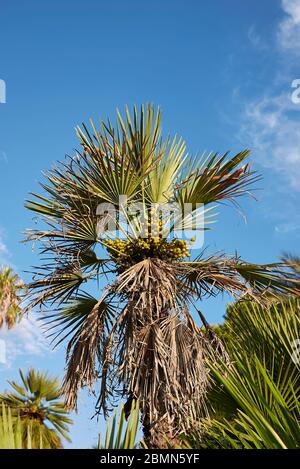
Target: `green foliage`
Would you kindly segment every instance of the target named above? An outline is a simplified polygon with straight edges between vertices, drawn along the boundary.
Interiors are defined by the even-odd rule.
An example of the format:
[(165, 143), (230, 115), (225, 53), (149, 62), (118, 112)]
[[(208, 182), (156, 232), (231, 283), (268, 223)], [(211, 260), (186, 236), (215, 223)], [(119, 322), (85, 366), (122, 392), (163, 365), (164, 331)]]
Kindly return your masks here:
[(265, 306), (251, 302), (241, 301), (229, 306), (227, 310), (224, 324), (221, 328), (223, 332), (229, 339), (227, 342), (227, 348), (245, 350), (250, 355), (255, 355), (260, 357), (264, 354), (266, 359), (270, 358), (274, 353), (278, 364), (284, 362), (286, 365), (290, 362), (293, 351), (292, 344), (299, 336), (300, 320), (300, 299), (291, 297), (284, 297), (279, 301), (271, 301)]
[[(298, 299), (288, 298), (279, 303), (272, 303), (265, 307), (249, 302), (239, 302), (229, 307), (223, 330), (223, 335), (233, 363), (229, 368), (223, 363), (210, 363), (211, 372), (214, 379), (214, 388), (211, 395), (212, 419), (201, 421), (197, 432), (188, 438), (188, 445), (205, 448), (256, 448), (261, 449), (300, 448), (300, 363), (295, 355), (294, 341), (299, 338), (300, 324), (300, 303)], [(223, 409), (223, 412), (214, 414), (214, 409)]]
[(64, 404), (61, 400), (61, 389), (59, 383), (56, 379), (51, 378), (46, 374), (30, 369), (26, 376), (19, 370), (21, 381), (21, 385), (13, 381), (9, 383), (14, 391), (7, 391), (0, 395), (0, 403), (8, 407), (11, 414), (13, 427), (17, 432), (21, 433), (23, 446), (27, 447), (29, 443), (34, 448), (58, 448), (62, 447), (61, 436), (69, 441), (68, 432), (68, 425), (73, 422), (67, 415), (67, 410)]
[(1, 405), (0, 426), (0, 449), (17, 449), (22, 448), (22, 433), (21, 422), (18, 417), (17, 422), (13, 422), (10, 408), (6, 408), (4, 404)]
[[(28, 424), (27, 433), (28, 436), (25, 447), (23, 442), (24, 426), (27, 423), (23, 423), (19, 417), (14, 417), (10, 408), (8, 408), (2, 403), (0, 410), (0, 449), (32, 449), (32, 429), (30, 424)], [(40, 445), (36, 448), (43, 449), (42, 442), (40, 439)]]
[(134, 449), (139, 443), (137, 440), (137, 434), (139, 418), (139, 405), (138, 401), (133, 400), (129, 416), (126, 423), (126, 415), (123, 404), (121, 405), (119, 413), (119, 422), (117, 419), (117, 411), (115, 410), (112, 419), (111, 416), (108, 420), (107, 428), (104, 442), (102, 444), (100, 435), (99, 434), (98, 449)]

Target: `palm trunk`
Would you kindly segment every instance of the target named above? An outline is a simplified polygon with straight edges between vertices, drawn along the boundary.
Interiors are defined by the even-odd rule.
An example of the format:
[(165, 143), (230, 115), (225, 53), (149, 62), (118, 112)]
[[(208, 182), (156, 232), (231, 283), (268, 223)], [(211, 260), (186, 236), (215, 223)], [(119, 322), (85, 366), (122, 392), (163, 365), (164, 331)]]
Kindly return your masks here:
[(202, 332), (194, 323), (187, 310), (183, 313), (175, 308), (176, 284), (172, 265), (155, 259), (143, 261), (143, 271), (139, 264), (133, 268), (142, 270), (133, 277), (129, 277), (126, 270), (127, 278), (134, 278), (133, 283), (125, 282), (121, 274), (119, 284), (127, 286), (127, 305), (124, 310), (121, 328), (124, 339), (120, 361), (121, 376), (127, 395), (139, 399), (142, 412), (142, 419), (145, 441), (149, 448), (160, 448), (175, 447), (179, 444), (178, 435), (189, 427), (191, 421), (195, 421), (204, 405), (208, 384), (207, 373), (203, 360), (207, 342)]

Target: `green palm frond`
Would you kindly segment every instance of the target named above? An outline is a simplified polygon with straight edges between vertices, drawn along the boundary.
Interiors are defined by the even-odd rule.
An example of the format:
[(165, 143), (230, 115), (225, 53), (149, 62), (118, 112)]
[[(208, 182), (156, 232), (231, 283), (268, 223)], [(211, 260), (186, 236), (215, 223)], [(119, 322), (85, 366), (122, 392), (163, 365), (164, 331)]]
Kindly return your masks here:
[(291, 363), (285, 368), (280, 364), (280, 373), (274, 373), (275, 369), (267, 369), (264, 363), (255, 356), (252, 360), (244, 353), (234, 355), (235, 366), (224, 374), (224, 370), (213, 366), (212, 373), (214, 377), (225, 389), (235, 401), (238, 407), (237, 415), (232, 422), (225, 419), (219, 421), (213, 421), (207, 424), (208, 431), (207, 435), (216, 439), (224, 440), (236, 448), (279, 449), (300, 448), (299, 424), (300, 420), (299, 379), (299, 371)]
[(294, 275), (297, 279), (300, 279), (300, 257), (287, 253), (285, 253), (282, 258), (281, 261), (288, 265)]
[(200, 421), (196, 432), (183, 439), (188, 446), (206, 448), (248, 448), (269, 449), (300, 448), (299, 434), (300, 412), (300, 361), (293, 358), (295, 351), (293, 344), (298, 343), (300, 323), (300, 300), (296, 298), (283, 298), (279, 301), (272, 301), (267, 305), (261, 305), (248, 301), (240, 301), (232, 305), (228, 309), (224, 325), (221, 327), (226, 348), (232, 360), (229, 368), (225, 362), (209, 363), (214, 384), (209, 396), (211, 411), (211, 419)]
[(233, 347), (247, 350), (249, 354), (255, 354), (260, 357), (267, 350), (271, 351), (276, 354), (278, 361), (288, 363), (293, 353), (292, 344), (299, 338), (300, 322), (300, 300), (296, 297), (288, 297), (275, 301), (271, 301), (267, 306), (248, 301), (240, 301), (229, 306), (225, 317), (225, 321), (221, 328), (227, 348)]
[(260, 178), (251, 171), (249, 164), (239, 167), (250, 154), (250, 150), (245, 150), (230, 158), (228, 152), (221, 156), (217, 153), (207, 155), (203, 154), (201, 158), (194, 161), (184, 179), (178, 187), (177, 200), (181, 203), (190, 203), (193, 205), (200, 203), (207, 204), (227, 199), (232, 200), (245, 194), (250, 186)]
[[(0, 449), (32, 449), (32, 427), (31, 423), (27, 423), (27, 433), (28, 437), (25, 446), (23, 442), (24, 427), (25, 423), (23, 423), (19, 417), (13, 416), (10, 408), (5, 406), (2, 402), (0, 410)], [(41, 440), (38, 449), (43, 449), (42, 442)]]
[(44, 273), (45, 271), (40, 270), (35, 273), (34, 281), (28, 284), (28, 291), (32, 300), (30, 306), (31, 308), (37, 305), (44, 305), (48, 300), (60, 304), (65, 301), (67, 301), (76, 293), (77, 293), (82, 283), (86, 281), (88, 277), (83, 275), (76, 265), (67, 265), (65, 269), (57, 269), (48, 275)]
[(260, 293), (268, 292), (272, 293), (273, 292), (279, 295), (289, 293), (295, 295), (300, 296), (300, 284), (299, 280), (290, 270), (288, 265), (284, 263), (276, 263), (263, 265), (240, 263), (236, 267), (237, 271), (244, 280), (256, 291)]
[(13, 420), (10, 409), (8, 408), (2, 403), (1, 405), (0, 424), (0, 449), (18, 449), (22, 448), (22, 436), (21, 423), (19, 418), (17, 424), (13, 425)]
[(70, 335), (72, 335), (79, 330), (83, 322), (97, 304), (98, 300), (92, 296), (87, 294), (78, 294), (75, 298), (70, 298), (53, 314), (48, 314), (45, 320), (47, 324), (47, 336), (52, 339), (53, 343), (57, 346)]
[(117, 419), (117, 411), (115, 410), (112, 418), (108, 419), (107, 427), (104, 442), (101, 441), (101, 435), (99, 435), (98, 445), (98, 449), (133, 449), (138, 446), (137, 436), (139, 417), (139, 402), (134, 400), (133, 400), (130, 412), (128, 418), (127, 418), (125, 410), (122, 404), (119, 411), (119, 422)]

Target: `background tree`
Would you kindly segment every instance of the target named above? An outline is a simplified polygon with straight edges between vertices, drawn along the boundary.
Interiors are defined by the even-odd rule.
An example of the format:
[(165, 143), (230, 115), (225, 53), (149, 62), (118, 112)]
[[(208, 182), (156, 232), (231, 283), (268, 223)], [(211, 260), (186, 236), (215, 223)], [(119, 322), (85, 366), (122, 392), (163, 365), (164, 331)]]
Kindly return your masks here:
[(12, 269), (8, 267), (3, 267), (0, 271), (0, 329), (5, 323), (10, 330), (22, 317), (21, 298), (22, 293), (24, 293), (24, 285), (18, 275), (14, 274)]
[(0, 404), (3, 404), (9, 408), (14, 418), (14, 425), (18, 426), (21, 420), (21, 425), (22, 437), (23, 447), (27, 448), (29, 440), (32, 448), (62, 448), (61, 436), (69, 442), (68, 431), (68, 427), (73, 421), (67, 416), (68, 412), (61, 398), (62, 393), (60, 385), (57, 379), (50, 378), (47, 374), (38, 372), (31, 368), (25, 376), (19, 369), (21, 384), (11, 381), (9, 383), (13, 390), (0, 395)]
[(299, 339), (300, 321), (300, 299), (289, 297), (263, 306), (252, 302), (238, 302), (232, 305), (228, 309), (224, 325), (220, 326), (222, 336), (232, 362), (229, 368), (222, 362), (210, 364), (213, 381), (208, 400), (211, 418), (200, 420), (198, 424), (198, 431), (189, 435), (185, 440), (189, 446), (197, 448), (244, 448), (273, 449), (300, 448), (299, 426), (300, 422), (300, 343)]
[[(284, 291), (293, 291), (297, 281), (290, 275), (286, 278), (285, 264), (260, 265), (250, 264), (235, 256), (201, 254), (190, 260), (190, 244), (186, 239), (178, 239), (182, 229), (190, 230), (210, 221), (212, 204), (235, 200), (248, 192), (249, 186), (258, 179), (245, 160), (250, 153), (247, 149), (231, 157), (215, 153), (192, 158), (187, 155), (185, 144), (180, 138), (162, 140), (159, 109), (156, 114), (152, 105), (130, 115), (127, 109), (125, 119), (118, 113), (115, 128), (108, 122), (100, 122), (100, 131), (91, 123), (91, 132), (85, 127), (76, 129), (83, 150), (47, 172), (43, 195), (35, 195), (27, 204), (28, 208), (41, 216), (43, 227), (28, 232), (28, 239), (40, 243), (45, 260), (29, 285), (31, 307), (48, 305), (54, 310), (48, 316), (53, 337), (58, 343), (68, 337), (67, 370), (64, 381), (64, 390), (69, 408), (76, 407), (78, 389), (83, 386), (92, 386), (98, 378), (101, 383), (97, 410), (106, 412), (109, 399), (127, 395), (129, 408), (133, 399), (139, 399), (147, 446), (164, 446), (166, 437), (176, 445), (176, 435), (187, 429), (199, 414), (206, 414), (206, 398), (209, 382), (204, 359), (208, 356), (218, 357), (224, 352), (215, 335), (198, 327), (192, 318), (195, 302), (209, 296), (224, 292), (256, 298), (266, 290), (275, 295)], [(183, 217), (163, 215), (161, 209), (171, 203), (182, 209), (188, 204), (190, 211)], [(97, 286), (100, 281), (108, 283), (99, 300), (82, 288), (93, 280)], [(140, 204), (136, 214), (128, 212), (123, 196), (130, 203)], [(117, 212), (116, 225), (117, 237), (111, 234), (113, 212)], [(99, 212), (99, 204), (105, 204), (106, 209)]]

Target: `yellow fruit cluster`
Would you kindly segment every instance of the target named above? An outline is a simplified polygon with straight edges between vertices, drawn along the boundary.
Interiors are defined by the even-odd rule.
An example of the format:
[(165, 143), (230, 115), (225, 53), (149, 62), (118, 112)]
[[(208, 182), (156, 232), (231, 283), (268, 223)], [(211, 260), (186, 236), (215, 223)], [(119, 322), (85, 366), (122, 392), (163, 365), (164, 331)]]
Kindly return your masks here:
[(139, 238), (135, 240), (110, 240), (106, 241), (107, 248), (109, 253), (114, 260), (119, 263), (125, 263), (129, 261), (133, 262), (137, 262), (148, 257), (155, 257), (166, 260), (173, 261), (177, 261), (190, 256), (188, 249), (188, 245), (187, 241), (176, 239), (172, 240), (169, 242), (164, 239), (150, 237), (145, 239)]

